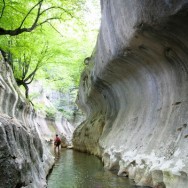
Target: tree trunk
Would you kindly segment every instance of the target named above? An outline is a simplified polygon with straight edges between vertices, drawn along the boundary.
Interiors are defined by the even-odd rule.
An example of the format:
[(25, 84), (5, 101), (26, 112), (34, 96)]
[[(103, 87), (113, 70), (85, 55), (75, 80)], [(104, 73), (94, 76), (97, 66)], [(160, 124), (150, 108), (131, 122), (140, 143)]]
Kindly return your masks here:
[(28, 100), (29, 94), (29, 88), (27, 84), (25, 83), (21, 84), (24, 86), (25, 90), (25, 96)]
[(24, 87), (25, 91), (25, 96), (28, 100), (29, 94), (29, 89), (28, 84), (23, 81), (24, 80), (16, 79), (16, 81), (19, 87), (20, 86), (22, 85)]

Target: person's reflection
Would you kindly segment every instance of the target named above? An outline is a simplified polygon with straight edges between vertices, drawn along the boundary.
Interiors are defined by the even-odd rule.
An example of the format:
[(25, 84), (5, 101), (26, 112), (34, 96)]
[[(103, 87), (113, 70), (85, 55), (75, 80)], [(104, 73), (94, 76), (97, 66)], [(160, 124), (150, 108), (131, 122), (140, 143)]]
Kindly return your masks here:
[(60, 157), (60, 153), (58, 149), (58, 151), (54, 150), (55, 160), (56, 162), (59, 161)]

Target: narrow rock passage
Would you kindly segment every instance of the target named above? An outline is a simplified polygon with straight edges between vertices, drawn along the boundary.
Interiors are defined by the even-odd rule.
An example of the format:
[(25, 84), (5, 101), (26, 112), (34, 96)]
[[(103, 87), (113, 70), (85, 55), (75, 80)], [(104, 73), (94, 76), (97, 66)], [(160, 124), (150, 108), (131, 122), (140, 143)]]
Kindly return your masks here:
[(48, 188), (109, 188), (113, 187), (124, 188), (135, 188), (139, 186), (131, 185), (131, 181), (124, 177), (119, 177), (115, 174), (109, 171), (105, 171), (103, 167), (102, 163), (97, 157), (83, 153), (78, 152), (73, 150), (62, 149), (60, 153), (56, 155), (56, 162), (53, 170), (48, 179)]

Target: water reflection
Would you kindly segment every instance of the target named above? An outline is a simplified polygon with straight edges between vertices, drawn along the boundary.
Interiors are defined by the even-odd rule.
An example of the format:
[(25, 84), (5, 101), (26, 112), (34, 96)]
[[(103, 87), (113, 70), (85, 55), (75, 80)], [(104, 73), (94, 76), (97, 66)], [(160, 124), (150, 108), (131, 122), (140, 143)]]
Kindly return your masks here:
[(56, 163), (53, 170), (48, 179), (48, 188), (110, 188), (114, 187), (121, 188), (135, 188), (138, 186), (132, 185), (131, 186), (131, 182), (126, 178), (122, 177), (118, 177), (114, 174), (109, 171), (105, 171), (103, 167), (102, 163), (97, 157), (90, 155), (89, 155), (72, 150), (61, 149), (60, 153), (55, 153), (55, 157)]
[(61, 156), (59, 155), (61, 154), (60, 151), (55, 151), (57, 150), (54, 151), (55, 163), (59, 163), (57, 162), (59, 161)]

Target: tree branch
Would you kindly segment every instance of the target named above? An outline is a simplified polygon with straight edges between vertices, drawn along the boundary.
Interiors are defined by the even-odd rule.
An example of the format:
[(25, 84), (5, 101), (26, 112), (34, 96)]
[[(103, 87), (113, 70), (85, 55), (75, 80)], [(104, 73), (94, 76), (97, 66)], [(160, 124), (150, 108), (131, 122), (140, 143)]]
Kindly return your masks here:
[(30, 32), (35, 28), (25, 28), (21, 29), (19, 28), (12, 30), (7, 30), (3, 28), (0, 28), (0, 35), (6, 35), (15, 36), (20, 34), (24, 32)]
[(70, 12), (62, 7), (57, 7), (57, 8), (62, 10), (72, 18), (74, 18), (74, 17), (71, 12)]
[(30, 84), (33, 80), (36, 73), (36, 71), (35, 71), (32, 76), (32, 78), (30, 78), (31, 80), (25, 84)]
[(24, 79), (26, 74), (25, 73), (25, 63), (24, 61), (23, 66), (22, 63), (22, 61), (20, 57), (19, 60), (19, 64), (21, 68), (22, 65), (22, 77), (22, 81)]
[(24, 79), (24, 82), (27, 82), (34, 74), (35, 76), (35, 74), (39, 67), (41, 62), (39, 60), (34, 70), (28, 75), (26, 79)]
[(57, 8), (55, 7), (57, 6), (53, 6), (51, 7), (50, 7), (46, 9), (41, 12), (40, 11), (40, 16), (47, 11), (51, 9)]
[(50, 20), (59, 19), (61, 18), (55, 17), (53, 18), (49, 18), (38, 24), (34, 23), (36, 24), (34, 24), (29, 28), (18, 28), (14, 30), (7, 30), (3, 28), (0, 28), (0, 35), (6, 35), (15, 36), (20, 34), (24, 32), (30, 32), (36, 28), (37, 27), (42, 25)]
[[(52, 6), (48, 8), (44, 9), (46, 10), (41, 11), (42, 4), (44, 0), (39, 0), (37, 4), (36, 4), (30, 9), (21, 22), (19, 27), (15, 29), (11, 30), (7, 30), (3, 28), (0, 28), (0, 35), (6, 35), (15, 36), (20, 34), (24, 32), (30, 32), (35, 29), (35, 28), (44, 24), (48, 22), (48, 24), (50, 20), (61, 19), (61, 17), (53, 17), (45, 19), (45, 20), (38, 23), (39, 21), (40, 16), (46, 12), (52, 9), (58, 9), (62, 10), (72, 18), (74, 17), (71, 12), (61, 7), (56, 6)], [(37, 14), (35, 19), (31, 27), (22, 28), (23, 25), (26, 20), (31, 13), (38, 5), (38, 7)], [(5, 2), (5, 0), (3, 0), (4, 4)], [(3, 14), (3, 13), (1, 13), (1, 17)], [(3, 8), (3, 10), (2, 12), (5, 10)], [(5, 8), (5, 3), (4, 5)]]
[(73, 18), (74, 16), (71, 14), (72, 13), (62, 7), (57, 6), (53, 6), (51, 7), (50, 7), (42, 11), (40, 14), (41, 15), (47, 11), (51, 9), (58, 9), (62, 10), (71, 17)]
[(31, 62), (31, 56), (30, 58), (26, 57), (25, 52), (24, 55), (24, 64), (25, 70), (25, 74), (24, 78), (25, 78), (29, 70), (29, 69)]
[(59, 78), (57, 79), (53, 79), (52, 82), (63, 80), (65, 79), (63, 78)]
[(38, 19), (40, 15), (40, 12), (43, 0), (41, 0), (31, 8), (22, 21), (19, 27), (20, 30), (22, 26), (27, 18), (33, 10), (35, 7), (39, 6), (38, 9), (36, 18), (32, 26), (37, 23)]
[(56, 17), (52, 17), (54, 18), (49, 18), (36, 25), (36, 27), (37, 27), (44, 24), (45, 23), (46, 23), (51, 20), (55, 20), (56, 19), (57, 20), (58, 18), (58, 20), (62, 18)]
[(3, 7), (1, 12), (0, 19), (2, 18), (5, 8), (6, 7), (5, 0), (3, 0)]
[[(28, 77), (25, 79), (24, 80), (25, 84), (30, 78), (34, 77), (35, 74), (38, 69), (37, 65), (34, 70), (30, 73)], [(28, 84), (28, 83), (27, 82), (27, 84)]]
[(60, 34), (61, 37), (65, 37), (53, 26), (50, 22), (48, 22), (51, 27), (59, 34)]

